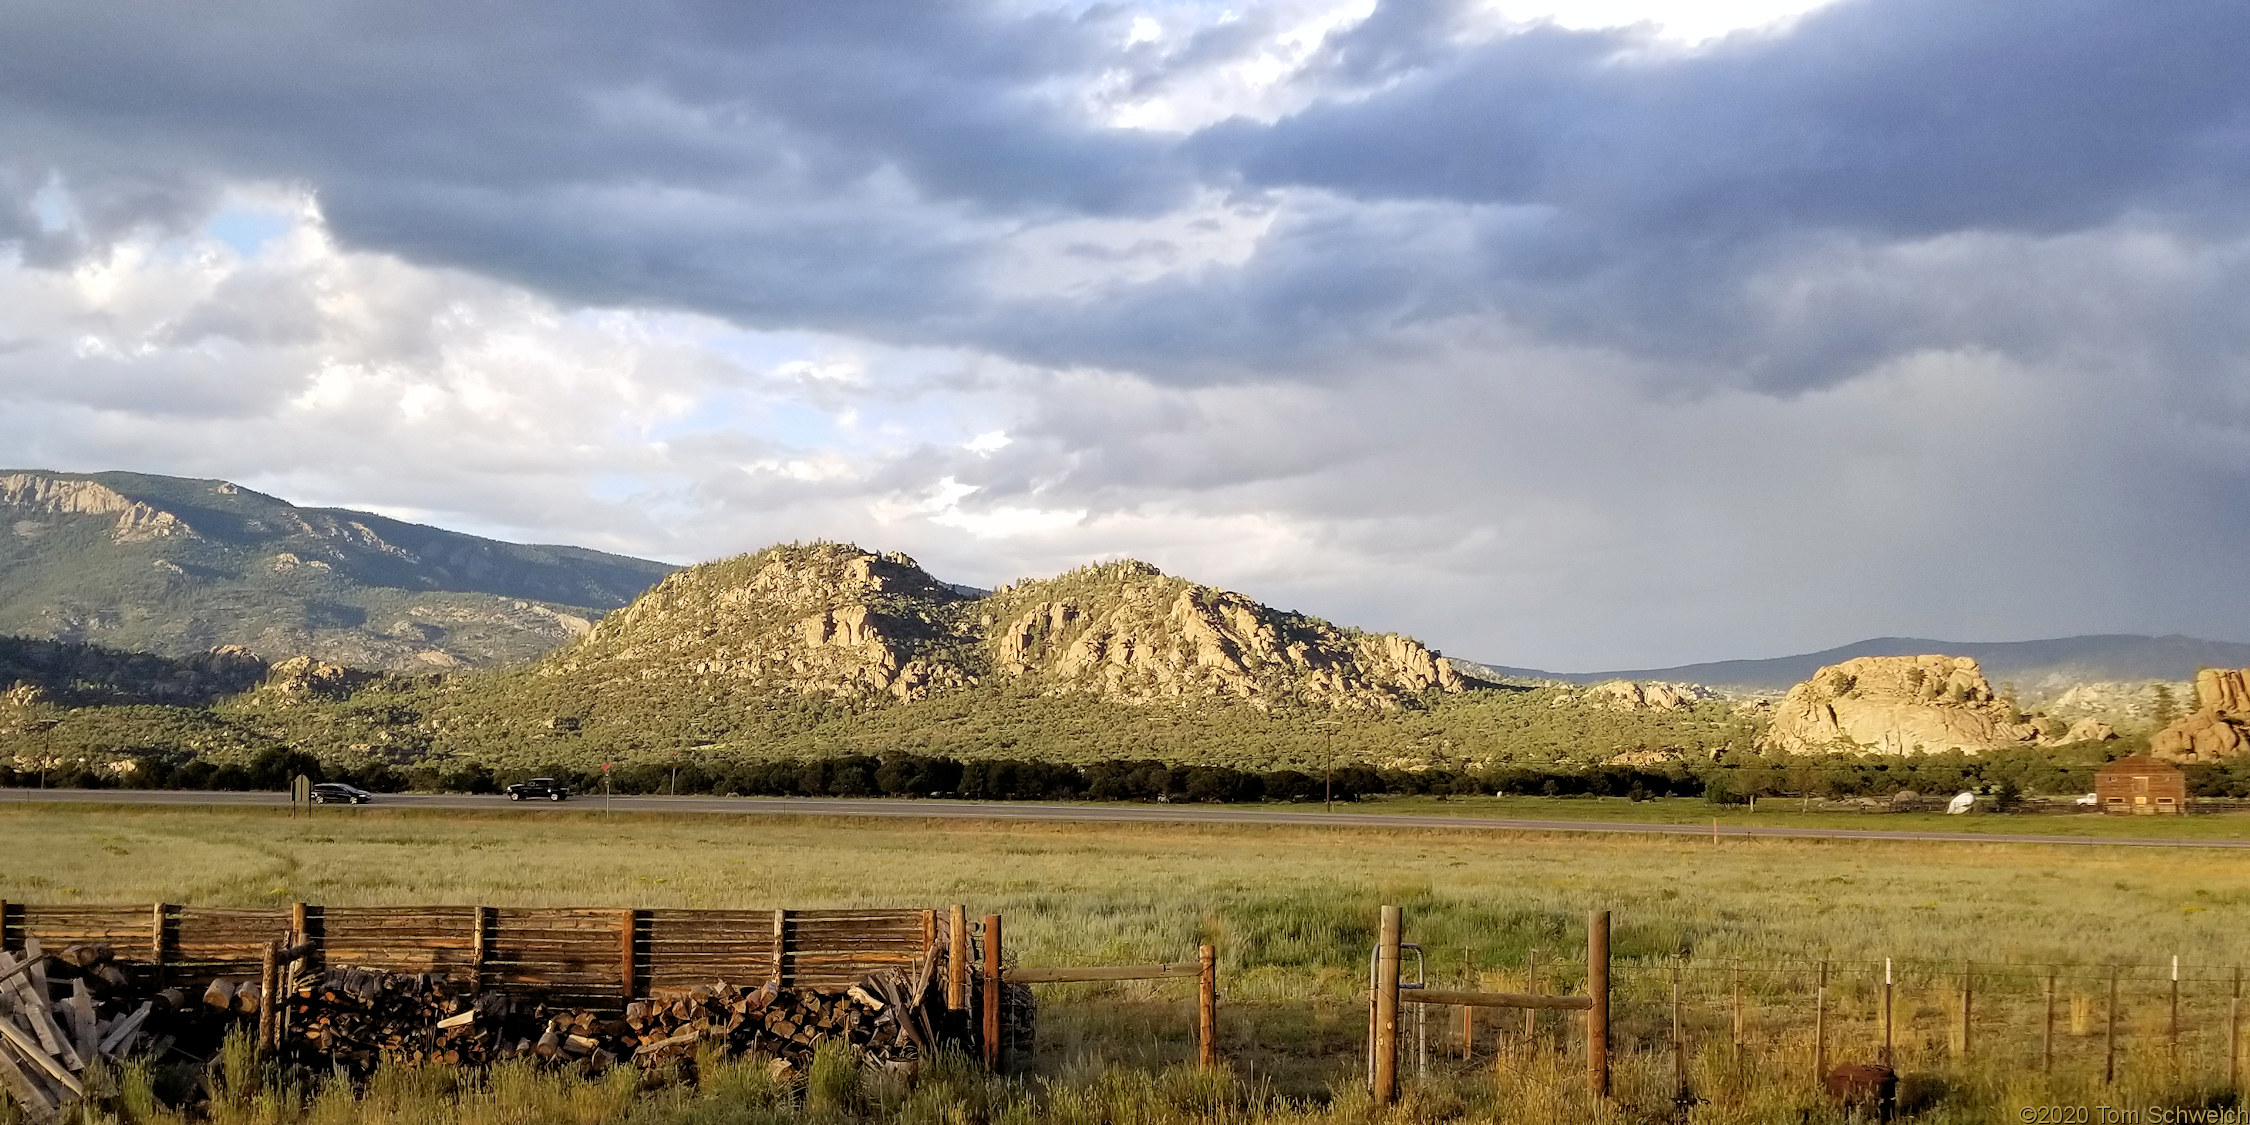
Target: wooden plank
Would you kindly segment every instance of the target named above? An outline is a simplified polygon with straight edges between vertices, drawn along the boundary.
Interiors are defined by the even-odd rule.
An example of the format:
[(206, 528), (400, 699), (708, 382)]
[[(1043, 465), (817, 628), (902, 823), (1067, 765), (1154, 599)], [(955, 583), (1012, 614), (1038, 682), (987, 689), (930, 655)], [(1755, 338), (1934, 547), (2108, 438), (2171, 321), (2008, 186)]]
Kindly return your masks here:
[(65, 1064), (42, 1049), (40, 1044), (17, 1026), (13, 1020), (0, 1019), (0, 1035), (13, 1045), (22, 1059), (36, 1066), (75, 1095), (84, 1097), (84, 1089)]
[(1552, 1010), (1589, 1010), (1594, 1006), (1591, 997), (1538, 994), (1494, 993), (1448, 990), (1403, 988), (1399, 993), (1399, 1002), (1413, 1004)]
[(131, 929), (146, 918), (145, 908), (127, 905), (73, 907), (69, 906), (43, 906), (35, 904), (11, 903), (17, 926), (45, 926)]
[(1005, 980), (1025, 984), (1103, 982), (1199, 977), (1201, 973), (1200, 961), (1141, 965), (1070, 967), (1021, 967), (1005, 971)]
[(52, 1119), (59, 1111), (60, 1103), (31, 1071), (25, 1070), (17, 1061), (13, 1051), (0, 1045), (0, 1081), (4, 1081), (19, 1103), (29, 1111), (34, 1119)]
[(18, 990), (17, 1017), (29, 1025), (47, 1052), (71, 1070), (83, 1069), (86, 1060), (80, 1058), (68, 1037), (54, 1019), (49, 1007), (51, 994), (44, 969), (44, 950), (36, 937), (26, 940), (23, 956), (31, 962), (30, 971), (14, 983)]
[(72, 993), (62, 1004), (69, 1018), (73, 1043), (81, 1059), (90, 1062), (98, 1053), (97, 1017), (92, 995), (84, 978), (72, 979)]
[(153, 1001), (145, 1001), (132, 1014), (114, 1022), (108, 1033), (102, 1037), (96, 1048), (99, 1053), (115, 1055), (128, 1051), (140, 1028), (153, 1010)]

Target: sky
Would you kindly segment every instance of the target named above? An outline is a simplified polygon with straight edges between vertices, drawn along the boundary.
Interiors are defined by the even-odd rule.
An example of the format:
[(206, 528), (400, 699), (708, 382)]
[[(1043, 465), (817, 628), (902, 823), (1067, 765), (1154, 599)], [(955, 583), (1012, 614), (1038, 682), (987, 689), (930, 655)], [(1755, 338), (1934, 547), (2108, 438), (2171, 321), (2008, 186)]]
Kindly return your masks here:
[(1777, 655), (1889, 634), (1990, 641), (2116, 631), (2250, 637), (2250, 5), (2092, 0), (1636, 0), (825, 3), (238, 0), (222, 5), (14, 0), (0, 20), (0, 464), (221, 477), (304, 504), (351, 506), (505, 539), (571, 543), (686, 563), (814, 537), (909, 553), (945, 580), (987, 586), (1119, 557), (1487, 662), (1576, 671)]

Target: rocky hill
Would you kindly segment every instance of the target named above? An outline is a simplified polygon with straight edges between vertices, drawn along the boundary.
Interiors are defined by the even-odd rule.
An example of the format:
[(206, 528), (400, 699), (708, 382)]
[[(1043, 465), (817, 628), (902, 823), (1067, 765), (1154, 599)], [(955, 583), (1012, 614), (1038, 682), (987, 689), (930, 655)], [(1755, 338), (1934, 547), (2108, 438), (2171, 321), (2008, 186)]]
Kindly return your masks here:
[(304, 508), (225, 482), (118, 473), (75, 474), (0, 470), (0, 633), (142, 651), (183, 660), (231, 644), (272, 662), (300, 654), (343, 665), (395, 670), (473, 667), (530, 659), (589, 630), (591, 618), (623, 605), (674, 568), (667, 565), (571, 547), (514, 545), (348, 510)]
[(2120, 699), (2116, 706), (2144, 706), (2149, 683), (2178, 684), (2193, 680), (2200, 668), (2250, 665), (2250, 645), (2179, 636), (2091, 635), (2018, 642), (1965, 642), (1895, 637), (1875, 638), (1819, 652), (1764, 659), (1713, 662), (1665, 668), (1588, 673), (1557, 673), (1525, 668), (1479, 665), (1468, 668), (1471, 674), (1494, 680), (1570, 682), (1589, 685), (1611, 680), (1687, 682), (1744, 694), (1780, 693), (1815, 676), (1821, 669), (1862, 657), (1913, 657), (1929, 653), (1945, 653), (1977, 660), (1981, 673), (1995, 683), (2011, 685), (2020, 703), (2044, 707), (2074, 690), (2093, 686)]
[(17, 706), (44, 702), (66, 707), (135, 704), (204, 706), (251, 689), (265, 677), (268, 665), (243, 648), (225, 646), (180, 659), (78, 643), (0, 636), (0, 697)]
[(1862, 657), (1818, 670), (1811, 678), (1793, 687), (1775, 708), (1763, 742), (1772, 748), (1798, 753), (1834, 750), (1868, 750), (1899, 755), (1955, 750), (1978, 751), (2037, 742), (2043, 731), (1996, 695), (1974, 658), (1923, 654), (1911, 657)]
[(1080, 695), (1119, 703), (1211, 702), (1377, 711), (1395, 709), (1429, 692), (1459, 692), (1464, 681), (1435, 654), (1409, 637), (1360, 632), (1164, 574), (1141, 562), (1089, 566), (1052, 579), (1019, 582), (976, 599), (936, 579), (902, 554), (876, 554), (845, 544), (788, 545), (681, 571), (596, 626), (587, 637), (543, 661), (534, 673), (550, 693), (595, 705), (622, 692), (721, 695), (785, 692), (843, 700), (918, 700), (977, 685), (1003, 685), (1041, 695)]

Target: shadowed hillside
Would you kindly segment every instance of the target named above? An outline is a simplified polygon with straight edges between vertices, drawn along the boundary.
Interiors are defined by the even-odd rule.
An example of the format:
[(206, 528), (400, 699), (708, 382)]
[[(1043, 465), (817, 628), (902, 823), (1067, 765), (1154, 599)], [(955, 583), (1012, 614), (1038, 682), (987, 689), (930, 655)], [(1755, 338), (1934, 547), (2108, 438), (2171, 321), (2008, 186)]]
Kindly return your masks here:
[(184, 659), (221, 645), (238, 645), (269, 661), (299, 654), (361, 667), (396, 670), (486, 666), (532, 658), (586, 631), (590, 618), (626, 603), (673, 567), (579, 548), (509, 544), (348, 510), (301, 508), (229, 483), (123, 473), (77, 474), (0, 471), (0, 632), (143, 651)]

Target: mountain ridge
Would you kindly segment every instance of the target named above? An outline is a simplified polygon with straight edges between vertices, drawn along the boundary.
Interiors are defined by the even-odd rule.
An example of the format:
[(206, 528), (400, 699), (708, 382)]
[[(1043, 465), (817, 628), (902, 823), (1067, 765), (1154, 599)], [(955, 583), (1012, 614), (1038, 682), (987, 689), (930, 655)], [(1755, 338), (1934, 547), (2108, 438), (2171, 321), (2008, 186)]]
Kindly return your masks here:
[(592, 626), (590, 619), (623, 604), (676, 567), (572, 546), (513, 544), (348, 509), (300, 507), (226, 481), (119, 472), (79, 473), (0, 469), (0, 632), (66, 643), (91, 643), (182, 659), (222, 646), (240, 646), (270, 661), (303, 654), (342, 664), (396, 671), (490, 666), (530, 659)]
[(1470, 673), (1497, 678), (1589, 684), (1615, 680), (1684, 682), (1749, 693), (1779, 692), (1808, 679), (1821, 668), (1866, 656), (1913, 656), (1939, 654), (1975, 658), (1993, 681), (2010, 683), (2027, 696), (2046, 697), (2084, 683), (2190, 682), (2202, 667), (2250, 667), (2250, 644), (2208, 640), (2180, 635), (2090, 634), (2077, 636), (2005, 642), (1965, 642), (1906, 637), (1875, 637), (1820, 651), (1769, 658), (1707, 662), (1669, 667), (1581, 673), (1566, 673), (1462, 661), (1475, 667)]

